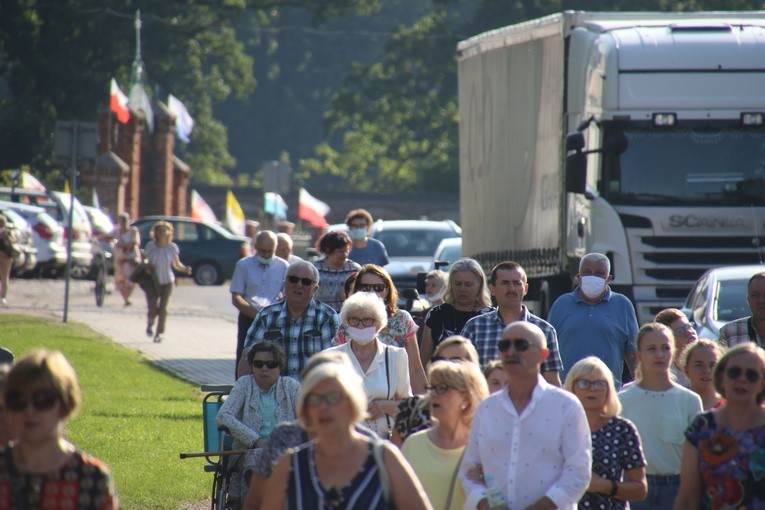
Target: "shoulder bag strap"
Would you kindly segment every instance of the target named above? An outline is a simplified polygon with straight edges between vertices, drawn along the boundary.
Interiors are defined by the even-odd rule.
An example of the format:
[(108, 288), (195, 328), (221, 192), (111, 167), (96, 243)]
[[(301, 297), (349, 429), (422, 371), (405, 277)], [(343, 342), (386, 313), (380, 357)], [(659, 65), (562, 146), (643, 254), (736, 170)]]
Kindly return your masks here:
[[(387, 391), (387, 400), (391, 400), (390, 385), (390, 381), (389, 358), (389, 348), (387, 345), (385, 348), (385, 367), (386, 371)], [(386, 420), (388, 427), (388, 436), (390, 436), (392, 432), (391, 428), (390, 417), (388, 414), (385, 414)]]
[(452, 476), (445, 505), (444, 510), (450, 510), (451, 504), (456, 478), (462, 462), (464, 455), (465, 450), (464, 449), (458, 461)]
[(384, 499), (388, 506), (392, 508), (391, 495), (391, 485), (384, 459), (385, 442), (381, 440), (376, 440), (373, 444), (373, 453), (378, 469), (379, 477)]

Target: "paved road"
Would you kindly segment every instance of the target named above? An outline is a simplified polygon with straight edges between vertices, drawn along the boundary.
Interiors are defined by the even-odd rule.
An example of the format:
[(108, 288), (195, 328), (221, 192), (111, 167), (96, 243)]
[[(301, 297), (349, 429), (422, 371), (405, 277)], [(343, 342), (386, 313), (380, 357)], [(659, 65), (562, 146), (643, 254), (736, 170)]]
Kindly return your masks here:
[[(143, 292), (137, 287), (132, 296), (132, 307), (123, 307), (121, 298), (110, 283), (103, 308), (96, 308), (92, 281), (71, 280), (70, 288), (68, 321), (84, 323), (118, 343), (139, 351), (158, 366), (194, 384), (232, 384), (234, 379), (236, 332), (236, 312), (230, 302), (227, 282), (222, 286), (198, 287), (190, 279), (180, 279), (170, 300), (170, 310), (163, 343), (155, 344), (145, 334), (147, 308)], [(16, 279), (11, 281), (7, 308), (0, 308), (0, 324), (4, 313), (25, 313), (50, 315), (63, 320), (65, 285), (63, 280), (35, 279), (28, 280)]]

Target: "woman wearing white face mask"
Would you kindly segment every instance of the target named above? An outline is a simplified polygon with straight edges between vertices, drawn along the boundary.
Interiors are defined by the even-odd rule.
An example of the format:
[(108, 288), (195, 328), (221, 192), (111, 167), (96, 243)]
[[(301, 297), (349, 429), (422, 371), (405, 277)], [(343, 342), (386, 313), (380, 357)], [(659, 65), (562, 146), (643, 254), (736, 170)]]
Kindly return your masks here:
[(344, 352), (349, 356), (354, 367), (364, 380), (364, 388), (369, 398), (368, 413), (365, 425), (374, 431), (382, 438), (387, 439), (390, 435), (399, 403), (403, 398), (412, 396), (409, 376), (408, 357), (405, 349), (386, 344), (378, 340), (378, 333), (387, 325), (387, 314), (382, 300), (372, 293), (358, 292), (349, 297), (344, 303), (340, 312), (341, 319), (350, 341), (329, 349)]

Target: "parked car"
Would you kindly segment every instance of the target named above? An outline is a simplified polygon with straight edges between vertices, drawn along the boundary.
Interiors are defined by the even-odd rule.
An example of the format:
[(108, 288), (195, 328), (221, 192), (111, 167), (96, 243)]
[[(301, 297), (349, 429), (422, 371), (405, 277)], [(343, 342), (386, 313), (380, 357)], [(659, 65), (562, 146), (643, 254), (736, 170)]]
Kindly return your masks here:
[(20, 249), (20, 253), (14, 257), (11, 274), (15, 276), (26, 276), (31, 275), (37, 263), (37, 250), (34, 245), (32, 237), (32, 230), (30, 225), (23, 216), (11, 209), (2, 209), (0, 206), (0, 210), (7, 218), (6, 228), (10, 229), (14, 232), (17, 244)]
[(390, 261), (385, 268), (391, 276), (399, 292), (406, 288), (417, 289), (417, 272), (429, 271), (432, 267), (434, 254), (441, 241), (448, 238), (461, 238), (461, 228), (454, 222), (450, 220), (439, 221), (417, 220), (377, 220), (373, 226), (371, 237), (379, 240), (385, 245)]
[(51, 216), (64, 227), (64, 242), (67, 243), (67, 238), (71, 235), (72, 276), (77, 277), (85, 277), (89, 272), (93, 258), (91, 241), (92, 235), (91, 226), (86, 213), (78, 199), (73, 199), (74, 206), (72, 224), (70, 229), (69, 220), (69, 212), (72, 201), (70, 194), (56, 191), (43, 191), (27, 189), (0, 187), (0, 200), (20, 203), (42, 207)]
[(22, 216), (31, 226), (33, 243), (37, 251), (37, 263), (33, 272), (38, 275), (49, 276), (62, 274), (66, 265), (67, 258), (63, 227), (41, 207), (11, 202), (0, 201), (0, 210), (6, 210), (10, 209)]
[(142, 249), (150, 239), (150, 229), (157, 221), (164, 220), (172, 223), (174, 232), (173, 239), (180, 249), (180, 258), (183, 263), (192, 267), (192, 276), (197, 285), (219, 285), (232, 276), (237, 261), (250, 254), (250, 241), (248, 237), (235, 235), (220, 226), (186, 217), (166, 216), (147, 216), (136, 219), (132, 224), (139, 229)]
[(442, 239), (434, 255), (433, 264), (431, 269), (440, 269), (446, 272), (449, 271), (452, 263), (461, 258), (462, 248), (462, 238), (460, 237)]
[(751, 311), (747, 303), (747, 285), (750, 277), (756, 273), (765, 271), (765, 265), (744, 265), (742, 266), (728, 266), (709, 269), (699, 278), (692, 288), (686, 300), (683, 310), (696, 330), (699, 338), (718, 339), (721, 327), (727, 323), (737, 319), (751, 315)]

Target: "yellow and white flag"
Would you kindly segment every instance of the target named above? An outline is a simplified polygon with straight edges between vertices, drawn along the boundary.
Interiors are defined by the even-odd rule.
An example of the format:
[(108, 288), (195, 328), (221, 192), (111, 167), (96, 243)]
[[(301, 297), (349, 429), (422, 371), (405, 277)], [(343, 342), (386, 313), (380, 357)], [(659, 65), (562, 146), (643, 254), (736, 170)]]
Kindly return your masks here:
[(245, 217), (242, 208), (231, 190), (227, 191), (226, 206), (226, 225), (231, 232), (238, 235), (245, 235)]

